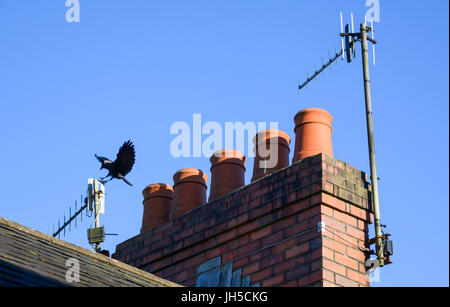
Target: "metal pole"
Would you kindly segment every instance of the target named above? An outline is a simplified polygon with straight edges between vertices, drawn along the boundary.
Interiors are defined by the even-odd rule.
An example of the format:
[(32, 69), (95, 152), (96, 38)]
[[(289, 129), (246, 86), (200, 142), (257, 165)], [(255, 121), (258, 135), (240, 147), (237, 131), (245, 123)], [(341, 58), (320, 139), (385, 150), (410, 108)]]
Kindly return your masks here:
[(364, 78), (365, 103), (366, 109), (366, 114), (367, 128), (369, 151), (370, 165), (372, 189), (373, 208), (376, 238), (376, 252), (378, 261), (380, 266), (384, 266), (384, 255), (382, 235), (380, 219), (378, 188), (378, 180), (376, 168), (375, 153), (374, 142), (372, 113), (370, 81), (369, 66), (368, 43), (366, 23), (362, 23), (360, 29), (362, 49), (362, 58)]
[[(98, 188), (98, 184), (97, 180), (94, 180), (94, 200), (95, 220), (95, 224), (94, 226), (97, 230), (100, 226), (98, 225), (100, 224), (99, 219), (99, 199), (98, 192), (99, 194)], [(100, 243), (96, 243), (95, 250), (97, 253), (100, 249)]]

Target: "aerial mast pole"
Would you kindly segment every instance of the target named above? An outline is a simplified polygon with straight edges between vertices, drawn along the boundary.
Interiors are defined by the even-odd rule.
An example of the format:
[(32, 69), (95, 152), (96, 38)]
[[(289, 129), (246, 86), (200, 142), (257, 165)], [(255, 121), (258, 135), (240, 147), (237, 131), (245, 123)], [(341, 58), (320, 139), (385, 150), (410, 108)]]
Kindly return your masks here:
[[(369, 245), (376, 244), (376, 251), (371, 253), (376, 254), (379, 267), (392, 263), (389, 256), (393, 255), (393, 242), (389, 240), (390, 234), (384, 234), (382, 230), (385, 226), (381, 224), (380, 219), (379, 197), (378, 190), (378, 180), (376, 167), (372, 110), (369, 64), (368, 42), (370, 41), (373, 45), (373, 58), (375, 66), (375, 44), (378, 44), (374, 38), (373, 20), (371, 28), (367, 26), (366, 22), (360, 24), (360, 33), (354, 32), (353, 19), (353, 14), (351, 14), (351, 25), (347, 24), (344, 30), (343, 18), (341, 12), (341, 52), (336, 54), (331, 60), (318, 71), (316, 70), (312, 77), (307, 77), (307, 80), (299, 86), (299, 91), (305, 87), (342, 54), (343, 61), (346, 57), (348, 63), (352, 62), (355, 56), (355, 46), (357, 42), (361, 42), (365, 101), (367, 134), (368, 140), (372, 193), (372, 208), (374, 216), (375, 238), (369, 240)], [(367, 36), (369, 32), (372, 32), (372, 37)]]
[(369, 68), (369, 57), (368, 48), (367, 27), (366, 23), (362, 23), (360, 27), (360, 34), (362, 55), (363, 73), (364, 82), (365, 102), (366, 114), (367, 130), (369, 153), (372, 189), (372, 193), (374, 217), (377, 261), (378, 260), (380, 266), (384, 266), (384, 259), (383, 236), (381, 228), (379, 204), (378, 185), (378, 180), (376, 167), (375, 152), (373, 126), (370, 79)]

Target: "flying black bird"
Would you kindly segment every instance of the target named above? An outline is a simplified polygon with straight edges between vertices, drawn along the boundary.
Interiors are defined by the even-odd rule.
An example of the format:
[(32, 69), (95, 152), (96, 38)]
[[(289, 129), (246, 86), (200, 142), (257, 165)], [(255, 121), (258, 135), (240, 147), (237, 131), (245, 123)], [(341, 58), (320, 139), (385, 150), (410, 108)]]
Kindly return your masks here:
[(95, 156), (102, 164), (100, 169), (108, 169), (108, 175), (100, 179), (102, 180), (108, 177), (112, 177), (104, 182), (107, 182), (115, 178), (117, 179), (121, 179), (131, 186), (132, 185), (125, 177), (131, 170), (135, 162), (135, 153), (134, 146), (131, 141), (126, 141), (120, 148), (115, 161), (113, 162), (107, 158), (103, 157)]

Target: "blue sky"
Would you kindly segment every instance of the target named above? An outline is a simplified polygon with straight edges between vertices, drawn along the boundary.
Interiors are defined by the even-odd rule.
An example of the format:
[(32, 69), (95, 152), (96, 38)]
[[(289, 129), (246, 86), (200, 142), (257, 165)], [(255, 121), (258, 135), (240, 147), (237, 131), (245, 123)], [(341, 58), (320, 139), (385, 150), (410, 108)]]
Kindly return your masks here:
[[(360, 49), (352, 65), (342, 61), (299, 94), (296, 86), (335, 48), (339, 48), (339, 11), (348, 19), (352, 11), (358, 26), (366, 14), (365, 0), (276, 1), (272, 0), (208, 0), (132, 1), (80, 0), (80, 23), (67, 23), (65, 0), (0, 0), (0, 125), (2, 148), (0, 155), (2, 163), (0, 216), (46, 233), (85, 191), (88, 178), (104, 175), (94, 157), (95, 153), (114, 158), (119, 146), (129, 138), (135, 143), (137, 154), (135, 167), (127, 177), (134, 185), (133, 189), (119, 181), (107, 184), (106, 214), (100, 217), (108, 233), (119, 233), (118, 237), (108, 237), (103, 247), (114, 252), (115, 245), (139, 233), (142, 215), (142, 189), (148, 184), (158, 182), (172, 183), (172, 175), (181, 168), (194, 167), (209, 172), (208, 158), (173, 158), (170, 153), (170, 126), (177, 121), (192, 123), (193, 113), (202, 114), (202, 121), (227, 122), (278, 122), (280, 128), (294, 138), (293, 116), (300, 110), (309, 107), (322, 107), (333, 115), (333, 144), (335, 157), (361, 170), (369, 171)], [(380, 1), (380, 22), (376, 23), (377, 65), (371, 68), (373, 108), (382, 223), (387, 224), (395, 245), (394, 263), (381, 270), (381, 286), (449, 286), (449, 236), (449, 82), (448, 1)], [(85, 219), (63, 239), (88, 248), (86, 237), (89, 222)], [(245, 182), (250, 183), (253, 161), (249, 158)]]

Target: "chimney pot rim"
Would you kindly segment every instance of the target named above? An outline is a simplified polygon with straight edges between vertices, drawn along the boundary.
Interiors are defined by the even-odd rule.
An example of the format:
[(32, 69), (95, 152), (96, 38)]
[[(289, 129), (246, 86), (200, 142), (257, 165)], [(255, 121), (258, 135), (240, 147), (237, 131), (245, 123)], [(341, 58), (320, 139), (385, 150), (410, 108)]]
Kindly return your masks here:
[(287, 133), (279, 129), (266, 129), (258, 132), (253, 138), (253, 143), (257, 146), (262, 143), (264, 143), (272, 139), (278, 138), (281, 145), (285, 145), (289, 147), (291, 140), (291, 139)]
[(331, 125), (333, 121), (333, 118), (331, 114), (327, 111), (323, 109), (319, 108), (308, 108), (300, 111), (294, 116), (294, 120), (296, 128), (301, 125), (311, 123), (317, 123), (324, 124), (330, 127), (331, 129)]
[(199, 169), (193, 168), (186, 168), (178, 171), (173, 175), (174, 187), (179, 184), (182, 183), (189, 182), (193, 182), (202, 184), (206, 187), (207, 187), (208, 175), (207, 177), (206, 173)]
[(144, 199), (144, 203), (147, 199), (151, 198), (160, 197), (173, 198), (174, 192), (173, 187), (167, 184), (161, 183), (154, 183), (156, 184), (151, 184), (146, 187), (142, 192)]
[(225, 163), (235, 164), (239, 165), (245, 168), (246, 161), (247, 159), (244, 154), (239, 151), (232, 149), (223, 149), (215, 152), (210, 158), (211, 166), (212, 164), (211, 168), (215, 167), (216, 165), (227, 164)]

